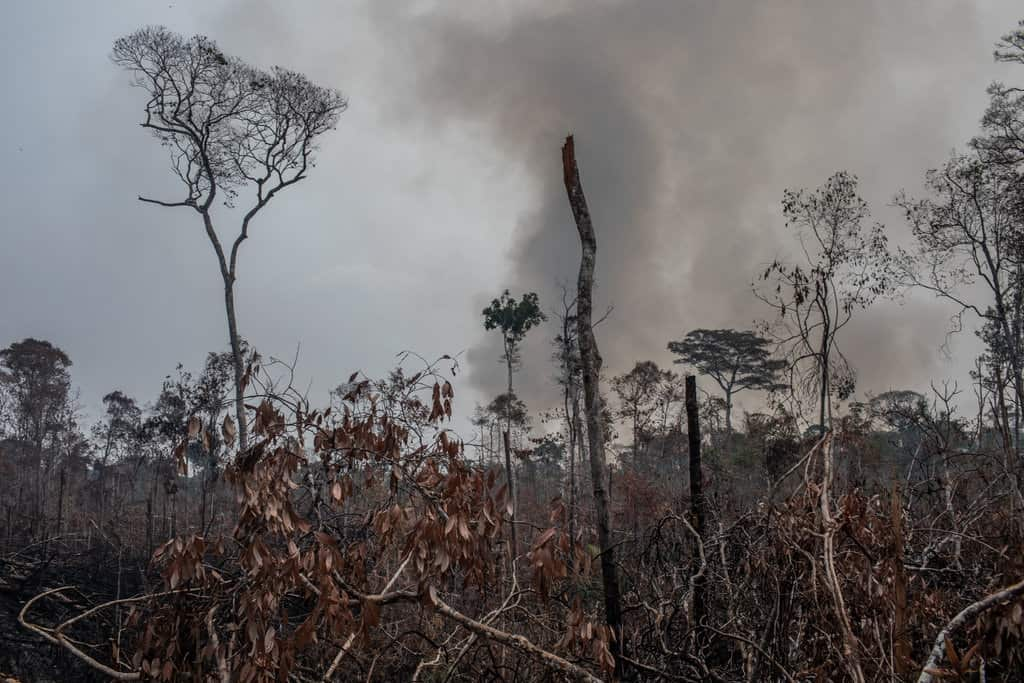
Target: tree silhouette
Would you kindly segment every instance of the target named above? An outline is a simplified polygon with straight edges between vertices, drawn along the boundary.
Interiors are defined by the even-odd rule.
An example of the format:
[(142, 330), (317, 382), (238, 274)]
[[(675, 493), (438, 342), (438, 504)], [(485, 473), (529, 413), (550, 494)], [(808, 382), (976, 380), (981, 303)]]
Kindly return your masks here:
[[(546, 317), (540, 307), (537, 293), (524, 293), (520, 301), (516, 301), (506, 289), (499, 298), (493, 299), (490, 305), (482, 310), (485, 330), (499, 330), (502, 335), (504, 353), (502, 358), (507, 368), (507, 395), (513, 398), (513, 371), (519, 364), (519, 347), (529, 330), (544, 321)], [(506, 401), (506, 430), (504, 436), (506, 475), (511, 501), (516, 501), (510, 446), (513, 401)], [(511, 525), (513, 550), (516, 545), (515, 526)]]
[(650, 423), (661, 406), (662, 388), (676, 379), (671, 372), (662, 370), (652, 361), (638, 361), (631, 370), (613, 378), (611, 382), (612, 388), (619, 399), (620, 405), (618, 416), (630, 420), (633, 443), (633, 456), (636, 460), (651, 439)]
[(670, 341), (667, 346), (668, 350), (680, 357), (673, 362), (688, 365), (714, 380), (724, 393), (725, 405), (725, 428), (727, 434), (732, 432), (731, 414), (734, 394), (744, 390), (774, 391), (785, 386), (776, 380), (787, 365), (784, 360), (771, 358), (770, 341), (751, 331), (728, 329), (698, 329), (690, 331), (682, 341)]
[(787, 225), (794, 233), (801, 247), (804, 263), (788, 264), (776, 260), (768, 266), (761, 277), (763, 288), (755, 287), (755, 295), (774, 309), (777, 318), (771, 330), (787, 356), (789, 370), (796, 379), (790, 386), (802, 385), (806, 393), (815, 396), (818, 407), (818, 423), (825, 431), (831, 427), (831, 395), (846, 400), (854, 389), (855, 375), (838, 345), (839, 332), (849, 323), (855, 310), (866, 308), (879, 296), (892, 290), (892, 261), (883, 227), (879, 224), (864, 226), (870, 215), (868, 204), (859, 196), (857, 177), (841, 170), (830, 176), (822, 186), (811, 191), (801, 189), (784, 191), (782, 206)]
[[(148, 27), (116, 40), (112, 56), (114, 63), (134, 74), (134, 85), (147, 92), (142, 127), (148, 129), (170, 153), (172, 170), (184, 187), (185, 197), (174, 202), (138, 197), (142, 201), (166, 207), (185, 207), (196, 211), (215, 252), (223, 282), (235, 383), (235, 404), (240, 450), (247, 447), (247, 422), (245, 418), (243, 350), (238, 330), (234, 296), (239, 248), (248, 237), (252, 220), (279, 192), (305, 178), (315, 162), (316, 139), (334, 127), (348, 103), (338, 92), (316, 85), (300, 74), (277, 67), (266, 73), (220, 51), (214, 41), (200, 35), (187, 39), (162, 27)], [(213, 210), (219, 196), (227, 207), (233, 207), (243, 187), (254, 190), (229, 250), (216, 231)]]

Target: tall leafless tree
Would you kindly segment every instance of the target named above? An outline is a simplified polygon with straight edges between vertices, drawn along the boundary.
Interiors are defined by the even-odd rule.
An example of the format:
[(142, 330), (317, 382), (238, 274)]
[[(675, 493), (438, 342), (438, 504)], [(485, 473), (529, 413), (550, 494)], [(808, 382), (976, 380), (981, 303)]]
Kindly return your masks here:
[(603, 404), (600, 394), (600, 374), (602, 361), (593, 331), (592, 316), (593, 307), (592, 298), (596, 252), (596, 238), (575, 158), (573, 137), (569, 135), (562, 149), (564, 182), (581, 243), (581, 261), (578, 280), (577, 307), (577, 332), (584, 392), (591, 476), (593, 488), (607, 622), (615, 634), (614, 650), (616, 675), (620, 674), (622, 669), (623, 642), (621, 597), (614, 548), (611, 542), (611, 535), (607, 493), (605, 489), (606, 471), (603, 414)]
[[(243, 356), (238, 329), (234, 295), (239, 250), (256, 215), (281, 191), (303, 179), (315, 164), (316, 138), (335, 127), (348, 102), (338, 91), (317, 86), (301, 74), (277, 67), (264, 72), (234, 57), (225, 56), (211, 39), (199, 35), (188, 39), (160, 27), (146, 27), (115, 41), (112, 57), (114, 63), (132, 73), (133, 83), (147, 93), (142, 124), (170, 151), (172, 171), (184, 187), (184, 198), (170, 201), (138, 197), (142, 201), (166, 207), (185, 207), (197, 212), (216, 255), (222, 279), (235, 378), (235, 404), (240, 450), (248, 445), (244, 403)], [(237, 231), (228, 248), (215, 230), (214, 209), (217, 198), (232, 209), (244, 189), (253, 195), (245, 200)]]

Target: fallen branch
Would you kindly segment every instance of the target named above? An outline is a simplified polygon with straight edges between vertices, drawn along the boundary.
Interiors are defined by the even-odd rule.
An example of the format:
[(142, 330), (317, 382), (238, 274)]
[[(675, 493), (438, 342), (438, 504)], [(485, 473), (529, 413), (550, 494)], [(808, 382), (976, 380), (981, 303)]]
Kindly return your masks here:
[(71, 643), (58, 631), (53, 631), (29, 622), (25, 618), (26, 613), (35, 602), (50, 595), (70, 590), (73, 586), (64, 586), (46, 591), (32, 598), (23, 606), (18, 616), (19, 623), (25, 628), (39, 635), (49, 642), (62, 647), (94, 669), (115, 680), (124, 681), (133, 681), (140, 680), (141, 676), (139, 672), (123, 672), (115, 670), (94, 659)]
[(201, 589), (195, 588), (188, 588), (142, 595), (108, 601), (87, 610), (61, 623), (53, 629), (49, 629), (56, 635), (62, 634), (65, 629), (74, 623), (97, 612), (112, 606), (126, 604), (141, 602), (151, 599), (172, 595), (193, 592), (197, 592)]
[(953, 618), (939, 633), (934, 642), (933, 647), (916, 683), (932, 683), (936, 667), (941, 663), (944, 655), (946, 642), (956, 630), (975, 617), (997, 605), (1024, 595), (1024, 579), (1017, 583), (1002, 590), (992, 594), (968, 606)]
[(523, 636), (504, 632), (476, 620), (454, 609), (441, 600), (437, 594), (435, 589), (432, 585), (429, 589), (429, 596), (435, 608), (438, 612), (458, 623), (477, 635), (511, 647), (534, 657), (547, 667), (557, 670), (575, 680), (586, 681), (590, 683), (601, 683), (601, 680), (585, 669), (537, 646)]
[[(373, 602), (378, 603), (386, 601), (392, 588), (405, 569), (411, 557), (410, 554), (401, 564), (382, 590), (378, 594), (362, 596), (364, 602)], [(350, 634), (333, 660), (329, 668), (322, 679), (325, 682), (332, 680), (340, 664), (353, 645), (357, 634), (357, 630), (353, 630)]]

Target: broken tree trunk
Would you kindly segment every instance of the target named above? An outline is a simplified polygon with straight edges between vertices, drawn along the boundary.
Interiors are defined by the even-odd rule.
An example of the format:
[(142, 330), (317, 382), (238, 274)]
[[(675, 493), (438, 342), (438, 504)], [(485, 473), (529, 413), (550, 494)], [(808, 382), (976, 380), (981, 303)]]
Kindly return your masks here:
[(580, 239), (582, 253), (578, 281), (577, 315), (578, 341), (581, 360), (591, 475), (593, 487), (607, 622), (616, 637), (611, 650), (615, 659), (615, 675), (620, 677), (622, 670), (623, 641), (621, 602), (618, 575), (610, 533), (608, 502), (604, 486), (606, 466), (599, 380), (602, 361), (592, 327), (592, 296), (596, 250), (596, 239), (580, 178), (574, 151), (574, 141), (570, 134), (562, 149), (564, 182)]
[[(698, 537), (697, 544), (703, 543), (705, 532), (705, 511), (701, 454), (701, 439), (699, 421), (699, 414), (696, 387), (696, 379), (692, 374), (685, 377), (685, 406), (687, 417), (689, 456), (689, 477), (691, 512), (694, 528)], [(701, 624), (705, 615), (705, 581), (702, 575), (693, 582), (693, 623), (695, 628)], [(699, 555), (695, 550), (693, 575), (697, 576), (700, 568)]]

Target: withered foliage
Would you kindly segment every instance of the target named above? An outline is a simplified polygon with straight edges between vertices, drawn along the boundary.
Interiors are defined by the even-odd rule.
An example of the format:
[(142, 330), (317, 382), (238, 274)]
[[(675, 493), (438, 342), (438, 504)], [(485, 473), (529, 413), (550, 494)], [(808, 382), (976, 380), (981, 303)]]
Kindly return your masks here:
[[(566, 501), (557, 493), (544, 507), (526, 506), (520, 523), (531, 529), (529, 549), (511, 563), (508, 552), (509, 500), (501, 471), (477, 463), (449, 427), (455, 391), (438, 364), (376, 382), (355, 374), (335, 392), (331, 408), (316, 411), (292, 388), (276, 389), (257, 359), (250, 371), (252, 444), (246, 452), (235, 452), (218, 483), (235, 496), (230, 525), (204, 530), (195, 526), (157, 546), (149, 569), (159, 576), (146, 592), (108, 601), (72, 599), (58, 614), (53, 606), (69, 588), (40, 591), (19, 615), (27, 628), (103, 672), (127, 680), (262, 681), (311, 680), (476, 680), (611, 679), (616, 635), (604, 621), (594, 518), (583, 504), (574, 538), (568, 534)], [(970, 452), (925, 429), (909, 475), (898, 482), (858, 482), (849, 463), (872, 448), (864, 424), (846, 420), (836, 433), (796, 441), (782, 471), (777, 463), (762, 495), (740, 506), (730, 465), (708, 481), (708, 517), (702, 538), (691, 521), (682, 476), (650, 486), (650, 463), (625, 463), (613, 475), (613, 514), (622, 575), (624, 676), (639, 680), (795, 681), (886, 680), (1016, 680), (1024, 668), (1021, 587), (956, 621), (958, 613), (1017, 583), (1024, 574), (1019, 520), (1007, 502), (1021, 493), (998, 452)], [(181, 428), (176, 454), (203, 449), (217, 431), (230, 444), (231, 418), (210, 425), (192, 416)], [(693, 621), (692, 597), (699, 580), (705, 588), (704, 621)], [(941, 657), (932, 663), (928, 656), (940, 634)], [(760, 449), (774, 454), (771, 435), (763, 435)]]

